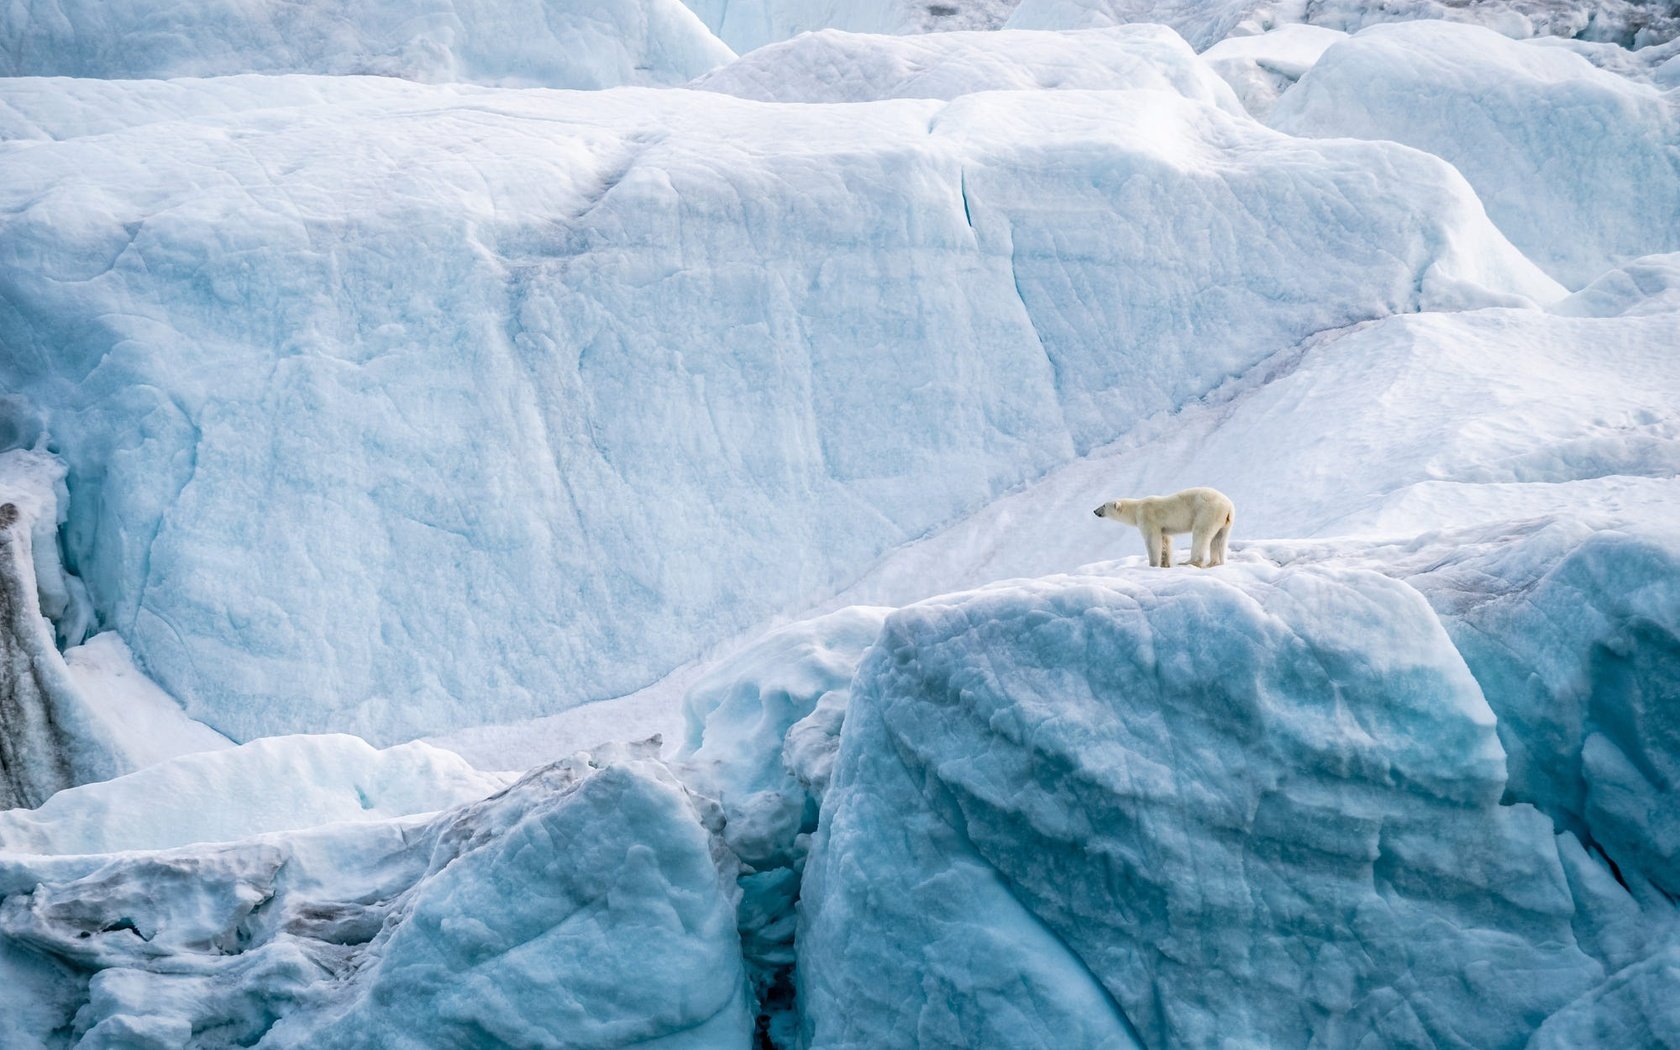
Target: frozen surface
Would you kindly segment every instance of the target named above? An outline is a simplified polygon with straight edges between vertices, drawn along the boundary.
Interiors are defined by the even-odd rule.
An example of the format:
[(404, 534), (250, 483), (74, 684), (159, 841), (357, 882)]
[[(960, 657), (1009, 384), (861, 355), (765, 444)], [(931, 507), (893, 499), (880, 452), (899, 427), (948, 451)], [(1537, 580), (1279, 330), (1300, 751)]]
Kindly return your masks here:
[(831, 28), (854, 33), (883, 34), (909, 34), (997, 29), (1008, 17), (1017, 0), (947, 0), (933, 3), (926, 0), (688, 0), (689, 5), (724, 42), (743, 55), (768, 43), (785, 40), (807, 32)]
[(1548, 819), (1527, 805), (1501, 806), (1506, 766), (1492, 711), (1430, 608), (1415, 590), (1370, 571), (1235, 565), (1210, 573), (1139, 569), (1008, 583), (922, 602), (893, 614), (857, 673), (836, 769), (805, 878), (799, 945), (804, 1024), (811, 1046), (1010, 1045), (1267, 1045), (1510, 1046), (1603, 978), (1603, 965), (1576, 945), (1577, 908)]
[(1287, 25), (1305, 23), (1350, 33), (1375, 24), (1420, 20), (1444, 20), (1483, 26), (1513, 38), (1548, 36), (1602, 41), (1635, 48), (1658, 44), (1680, 36), (1680, 10), (1664, 0), (1597, 0), (1367, 0), (1022, 0), (1006, 24), (1012, 28), (1077, 29), (1150, 21), (1171, 26), (1201, 52), (1224, 39), (1265, 33)]
[[(101, 130), (0, 153), (0, 380), (37, 404), (71, 468), (68, 546), (105, 624), (188, 713), (236, 739), (297, 730), (353, 731), (378, 742), (532, 717), (640, 689), (741, 629), (844, 584), (887, 549), (928, 532), (1316, 332), (1398, 312), (1549, 300), (1561, 292), (1496, 233), (1462, 179), (1436, 159), (1387, 143), (1294, 140), (1168, 92), (997, 92), (937, 100), (779, 107), (695, 91), (513, 92), (345, 81), (332, 102), (253, 111), (244, 80), (191, 85), (229, 105), (170, 103), (196, 117), (156, 123), (147, 103), (112, 104), (112, 85), (22, 80), (4, 86), (25, 127), (96, 123)], [(96, 121), (82, 93), (108, 103)]]
[(416, 741), (379, 751), (349, 735), (268, 737), (238, 747), (183, 755), (114, 779), (60, 791), (36, 809), (0, 812), (0, 850), (47, 854), (103, 853), (161, 849), (203, 842), (220, 842), (344, 821), (376, 821), (437, 811), (487, 796), (505, 786), (510, 777), (476, 771), (456, 754)]
[(1281, 94), (1292, 86), (1334, 44), (1346, 38), (1346, 33), (1307, 24), (1286, 24), (1262, 34), (1229, 37), (1207, 49), (1202, 56), (1208, 66), (1232, 88), (1247, 111), (1258, 119), (1266, 120)]
[(16, 0), (0, 10), (0, 76), (64, 76), (107, 79), (201, 77), (248, 73), (376, 74), (430, 82), (451, 81), (592, 89), (627, 84), (678, 84), (734, 57), (679, 0), (184, 0)]
[(1491, 217), (1519, 248), (1571, 288), (1581, 287), (1608, 269), (1642, 255), (1680, 250), (1680, 149), (1680, 103), (1658, 87), (1602, 69), (1570, 50), (1513, 41), (1483, 29), (1439, 23), (1413, 23), (1372, 28), (1330, 48), (1300, 83), (1277, 102), (1269, 123), (1297, 135), (1385, 138), (1414, 146), (1450, 160), (1476, 188)]
[(137, 769), (179, 755), (234, 747), (233, 741), (187, 716), (175, 699), (169, 696), (136, 666), (124, 641), (113, 631), (105, 631), (64, 652), (63, 658), (72, 684), (106, 737), (118, 742), (128, 763)]
[(1671, 897), (1680, 894), (1680, 818), (1672, 804), (1680, 778), (1680, 532), (1671, 519), (1660, 524), (1618, 525), (1591, 514), (1426, 537), (1365, 552), (1337, 551), (1341, 563), (1366, 558), (1420, 590), (1437, 610), (1499, 719), (1499, 733), (1509, 757), (1509, 796), (1536, 805), (1610, 859), (1626, 882), (1650, 882)]
[(724, 819), (721, 835), (741, 861), (739, 918), (743, 949), (764, 1029), (776, 1046), (793, 1046), (798, 1021), (793, 1009), (795, 907), (809, 842), (831, 776), (857, 663), (879, 632), (888, 608), (853, 607), (770, 631), (745, 649), (717, 663), (683, 698), (688, 731), (674, 768), (690, 788), (719, 803)]
[(58, 553), (57, 533), (64, 493), (64, 466), (45, 452), (16, 449), (0, 454), (0, 807), (37, 805), (62, 788), (115, 775), (131, 767), (124, 757), (120, 740), (107, 731), (81, 696), (58, 650), (51, 613), (56, 613), (71, 635), (66, 641), (79, 640), (87, 618), (87, 600), (73, 577), (64, 572)]
[(1188, 484), (1210, 484), (1234, 498), (1238, 514), (1232, 548), (1239, 551), (1256, 538), (1352, 535), (1412, 536), (1424, 532), (1548, 516), (1589, 516), (1611, 521), (1670, 521), (1680, 486), (1680, 376), (1673, 367), (1673, 334), (1680, 326), (1680, 276), (1675, 255), (1638, 260), (1545, 311), (1496, 309), (1396, 318), (1319, 336), (1273, 357), (1200, 401), (1142, 423), (1131, 434), (933, 535), (893, 552), (833, 601), (898, 605), (932, 594), (1014, 576), (1038, 576), (1144, 551), (1138, 532), (1092, 517), (1091, 508), (1108, 499), (1175, 491)]
[(751, 99), (788, 102), (854, 102), (898, 98), (950, 99), (982, 90), (1157, 88), (1238, 113), (1230, 93), (1176, 34), (1161, 26), (1144, 25), (1076, 33), (1010, 31), (946, 33), (906, 37), (846, 33), (833, 30), (807, 34), (759, 49), (696, 81), (692, 86)]
[(741, 1048), (751, 1030), (732, 901), (733, 872), (682, 789), (654, 762), (622, 755), (596, 763), (584, 756), (536, 771), (503, 793), (432, 819), (349, 824), (212, 846), (108, 856), (43, 858), (0, 855), (1, 1042), (11, 1047), (358, 1047), (394, 1050), (435, 1046)]

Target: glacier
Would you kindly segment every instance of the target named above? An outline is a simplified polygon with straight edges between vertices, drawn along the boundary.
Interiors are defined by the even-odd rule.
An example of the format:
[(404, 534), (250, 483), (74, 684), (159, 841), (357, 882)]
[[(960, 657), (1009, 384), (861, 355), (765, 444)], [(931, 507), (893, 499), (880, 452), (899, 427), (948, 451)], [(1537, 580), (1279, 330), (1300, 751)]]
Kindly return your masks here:
[(17, 0), (0, 10), (0, 77), (76, 77), (114, 80), (292, 73), (392, 76), (411, 80), (591, 89), (630, 84), (677, 85), (735, 57), (679, 0), (402, 0), (387, 2), (332, 0), (223, 0), (207, 3), (142, 0)]
[(621, 747), (611, 754), (576, 756), (533, 771), (493, 796), (431, 816), (332, 824), (195, 847), (52, 856), (0, 852), (0, 972), (20, 1008), (0, 1011), (0, 1039), (8, 1048), (219, 1046), (396, 1048), (480, 1044), (535, 1048), (638, 1045), (670, 1049), (745, 1046), (751, 1025), (727, 857), (690, 797), (657, 760)]
[(1500, 806), (1506, 769), (1492, 711), (1431, 610), (1416, 591), (1372, 572), (1242, 566), (1223, 574), (1118, 573), (1108, 577), (1053, 577), (928, 600), (895, 612), (856, 676), (841, 749), (804, 883), (799, 944), (806, 1045), (1170, 1045), (1509, 1045), (1602, 979), (1602, 966), (1575, 944), (1576, 909), (1549, 821), (1529, 806)]
[[(879, 556), (1211, 387), (1311, 333), (1396, 313), (1552, 301), (1564, 292), (1497, 234), (1465, 181), (1436, 158), (1393, 144), (1287, 138), (1222, 109), (1164, 90), (982, 92), (950, 100), (787, 106), (698, 91), (513, 92), (351, 79), (323, 103), (261, 110), (248, 82), (197, 81), (191, 118), (155, 121), (148, 84), (123, 104), (110, 83), (28, 79), (5, 82), (7, 105), (43, 134), (1, 154), (0, 382), (34, 403), (70, 473), (66, 547), (101, 619), (192, 716), (237, 740), (298, 731), (353, 731), (380, 745), (493, 720), (516, 720), (634, 691), (775, 612), (839, 587)], [(281, 77), (280, 92), (307, 91), (311, 81)]]
[(1608, 43), (1628, 48), (1643, 48), (1663, 44), (1680, 37), (1680, 11), (1661, 0), (1416, 0), (1289, 0), (1021, 0), (1005, 23), (1005, 27), (1058, 30), (1096, 28), (1141, 22), (1159, 23), (1173, 28), (1200, 53), (1222, 42), (1303, 24), (1350, 33), (1375, 25), (1437, 21), (1484, 27), (1515, 39), (1546, 37)]
[(1580, 288), (1606, 270), (1639, 257), (1680, 249), (1680, 225), (1665, 218), (1680, 214), (1680, 103), (1659, 87), (1600, 68), (1573, 50), (1514, 41), (1479, 28), (1417, 22), (1370, 28), (1330, 47), (1277, 103), (1268, 120), (1272, 126), (1295, 135), (1371, 137), (1413, 145), (1451, 161), (1476, 188), (1491, 217), (1519, 248), (1570, 288)]
[(949, 99), (982, 91), (1053, 89), (1097, 90), (1162, 89), (1235, 113), (1231, 94), (1176, 34), (1161, 26), (1141, 25), (1074, 33), (1045, 33), (1024, 31), (952, 32), (915, 37), (825, 31), (802, 34), (787, 42), (764, 46), (717, 70), (695, 79), (689, 86), (761, 101), (814, 103), (875, 101), (893, 98)]
[[(1680, 1047), (1680, 526), (1680, 244), (1674, 243), (1680, 19), (1665, 0), (1218, 0), (868, 0), (643, 0), (379, 4), (18, 1), (0, 17), (0, 1047), (36, 1050), (394, 1047), (1442, 1047), (1568, 1050)], [(1211, 571), (1148, 569), (1137, 534), (1090, 516), (1099, 501), (1216, 484), (1239, 508), (1230, 564)]]

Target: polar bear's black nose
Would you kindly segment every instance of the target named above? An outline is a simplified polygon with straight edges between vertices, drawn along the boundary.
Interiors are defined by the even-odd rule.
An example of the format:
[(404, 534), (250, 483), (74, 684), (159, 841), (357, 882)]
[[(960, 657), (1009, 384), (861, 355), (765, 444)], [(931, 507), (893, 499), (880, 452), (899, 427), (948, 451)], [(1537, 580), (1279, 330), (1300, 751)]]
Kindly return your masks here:
[(1101, 515), (1101, 508), (1098, 508), (1093, 511), (1093, 515), (1100, 517)]

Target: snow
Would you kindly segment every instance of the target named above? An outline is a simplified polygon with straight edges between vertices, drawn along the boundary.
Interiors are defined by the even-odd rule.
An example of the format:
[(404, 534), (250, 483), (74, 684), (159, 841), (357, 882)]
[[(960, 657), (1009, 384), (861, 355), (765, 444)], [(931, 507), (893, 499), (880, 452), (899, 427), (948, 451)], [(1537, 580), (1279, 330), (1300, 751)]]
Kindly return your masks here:
[(1398, 536), (1548, 516), (1655, 522), (1671, 516), (1680, 470), (1680, 381), (1672, 365), (1673, 334), (1680, 322), (1672, 255), (1636, 261), (1546, 311), (1499, 308), (1392, 318), (1321, 334), (1276, 354), (1204, 398), (1141, 423), (1122, 441), (1105, 446), (931, 536), (892, 552), (830, 602), (901, 605), (933, 594), (1015, 576), (1040, 576), (1143, 551), (1138, 533), (1090, 515), (1106, 499), (1171, 492), (1189, 483), (1213, 485), (1233, 498), (1238, 508), (1231, 549), (1240, 552), (1259, 537)]
[[(1166, 91), (987, 92), (951, 100), (784, 106), (695, 91), (515, 92), (357, 80), (338, 83), (330, 101), (254, 111), (248, 82), (201, 81), (168, 103), (191, 118), (156, 122), (141, 101), (86, 116), (114, 86), (22, 80), (4, 85), (21, 124), (72, 135), (0, 153), (6, 319), (0, 381), (37, 405), (71, 471), (68, 547), (106, 625), (189, 714), (237, 740), (296, 731), (351, 731), (379, 744), (491, 722), (516, 722), (641, 689), (747, 627), (833, 591), (897, 546), (1213, 387), (1310, 333), (1399, 312), (1548, 301), (1562, 292), (1496, 234), (1463, 180), (1438, 160), (1385, 143), (1295, 140)], [(309, 81), (283, 77), (277, 92), (307, 94)]]
[(118, 742), (129, 765), (140, 769), (179, 755), (234, 747), (233, 741), (187, 716), (178, 703), (135, 666), (132, 655), (119, 635), (108, 630), (63, 653), (64, 666), (73, 685), (106, 738)]
[(707, 26), (742, 56), (767, 44), (826, 29), (869, 34), (907, 34), (998, 29), (1008, 17), (1017, 0), (949, 0), (943, 3), (930, 3), (925, 0), (688, 0), (690, 6)]
[(206, 842), (221, 842), (345, 821), (377, 821), (437, 811), (487, 796), (505, 786), (512, 776), (478, 772), (456, 754), (416, 741), (379, 751), (353, 735), (269, 737), (236, 747), (177, 756), (111, 780), (61, 790), (35, 809), (0, 812), (0, 850), (42, 854), (104, 853), (160, 849)]
[(1263, 121), (1268, 117), (1279, 96), (1295, 84), (1306, 71), (1312, 67), (1329, 47), (1346, 38), (1346, 33), (1305, 24), (1286, 24), (1263, 34), (1230, 37), (1215, 44), (1201, 54), (1207, 65), (1231, 87), (1251, 115)]
[[(0, 1047), (153, 1048), (1148, 1046), (1636, 1047), (1674, 1044), (1680, 943), (1680, 526), (1680, 314), (1679, 41), (1666, 6), (1612, 2), (1027, 0), (999, 32), (1011, 0), (698, 0), (699, 18), (657, 3), (502, 5), (22, 4), (0, 14), (0, 62), (111, 70), (378, 73), (127, 80), (0, 78), (0, 506), (0, 806), (0, 865)], [(1232, 563), (1211, 571), (1146, 569), (1137, 532), (1091, 516), (1096, 503), (1208, 484), (1236, 498)], [(700, 22), (738, 44), (830, 27), (732, 59)]]
[(1549, 820), (1528, 805), (1501, 805), (1506, 766), (1492, 710), (1430, 608), (1415, 590), (1370, 571), (1242, 564), (1207, 573), (1136, 569), (1004, 583), (914, 604), (893, 614), (856, 675), (837, 766), (809, 861), (800, 906), (799, 967), (806, 1045), (1215, 1045), (1516, 1045), (1544, 1019), (1602, 980), (1603, 966), (1575, 945), (1576, 909)]
[(1569, 50), (1512, 41), (1486, 30), (1437, 23), (1412, 23), (1371, 28), (1334, 46), (1276, 103), (1270, 125), (1294, 135), (1385, 138), (1429, 151), (1453, 163), (1475, 187), (1490, 216), (1520, 249), (1570, 288), (1581, 288), (1606, 270), (1640, 256), (1680, 250), (1680, 224), (1665, 219), (1680, 213), (1680, 109), (1660, 88), (1601, 69)]
[(1022, 0), (1006, 24), (1011, 28), (1080, 29), (1150, 21), (1172, 27), (1201, 52), (1224, 40), (1268, 33), (1287, 26), (1303, 23), (1347, 33), (1378, 24), (1434, 19), (1484, 27), (1512, 38), (1557, 37), (1602, 41), (1626, 47), (1649, 47), (1680, 37), (1680, 16), (1671, 5), (1635, 0), (1437, 0), (1197, 0)]
[(1050, 89), (1151, 89), (1167, 91), (1233, 112), (1241, 112), (1228, 91), (1177, 35), (1163, 27), (1146, 25), (1068, 34), (1018, 31), (954, 32), (912, 38), (825, 31), (804, 34), (784, 43), (767, 45), (694, 82), (691, 86), (761, 101), (796, 102), (856, 102), (900, 98), (950, 99), (980, 91)]
[(5, 1046), (160, 1046), (368, 1047), (401, 1048), (478, 1043), (537, 1048), (570, 1046), (741, 1047), (751, 1034), (727, 861), (682, 789), (659, 764), (620, 749), (615, 755), (580, 756), (534, 771), (506, 791), (432, 818), (340, 824), (216, 845), (102, 856), (36, 857), (0, 852), (0, 968), (6, 976), (0, 1034)]
[(248, 73), (376, 74), (429, 82), (449, 81), (591, 89), (628, 84), (676, 84), (734, 57), (679, 0), (288, 0), (216, 0), (207, 3), (148, 0), (19, 0), (0, 11), (0, 76), (62, 76), (111, 79), (203, 77)]

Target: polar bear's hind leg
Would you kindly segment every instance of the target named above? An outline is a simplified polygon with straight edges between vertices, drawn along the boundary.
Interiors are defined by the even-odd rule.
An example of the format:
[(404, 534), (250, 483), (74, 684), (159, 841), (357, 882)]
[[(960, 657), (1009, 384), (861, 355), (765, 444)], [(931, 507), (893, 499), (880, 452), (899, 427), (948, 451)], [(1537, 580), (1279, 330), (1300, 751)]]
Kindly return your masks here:
[(1227, 513), (1224, 522), (1213, 536), (1211, 544), (1212, 565), (1225, 565), (1228, 552), (1228, 544), (1230, 532), (1234, 521), (1234, 513)]

